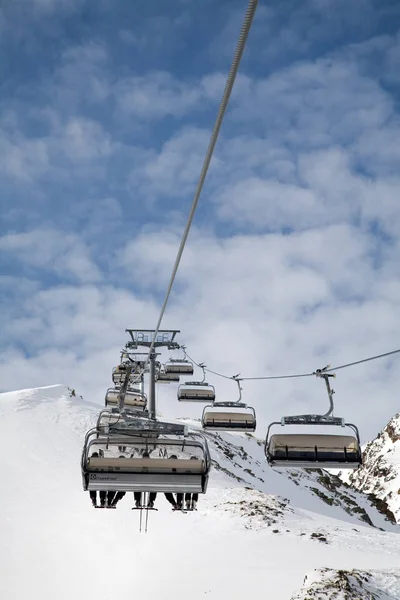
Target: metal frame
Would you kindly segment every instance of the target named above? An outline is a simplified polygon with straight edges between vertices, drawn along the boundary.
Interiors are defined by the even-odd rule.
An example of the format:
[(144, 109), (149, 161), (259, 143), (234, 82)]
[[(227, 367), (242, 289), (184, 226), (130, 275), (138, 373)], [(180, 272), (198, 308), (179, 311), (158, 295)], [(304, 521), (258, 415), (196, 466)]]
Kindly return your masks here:
[[(209, 473), (211, 468), (211, 457), (207, 441), (204, 435), (199, 432), (187, 432), (187, 426), (179, 424), (152, 422), (148, 423), (159, 430), (164, 429), (162, 438), (151, 438), (149, 430), (144, 421), (136, 424), (136, 431), (132, 430), (131, 434), (127, 435), (126, 430), (122, 433), (111, 429), (108, 435), (101, 436), (96, 428), (89, 430), (86, 435), (81, 457), (81, 469), (83, 486), (84, 490), (98, 490), (133, 491), (146, 492), (150, 491), (161, 492), (191, 492), (206, 493)], [(147, 447), (166, 446), (186, 451), (190, 448), (197, 448), (201, 450), (204, 462), (204, 472), (195, 473), (181, 472), (169, 473), (161, 472), (156, 468), (152, 472), (134, 469), (134, 472), (122, 472), (107, 467), (103, 470), (90, 469), (87, 464), (91, 447), (101, 444), (108, 445), (129, 445), (129, 441), (133, 443), (138, 443)], [(186, 435), (180, 435), (180, 439), (176, 439), (176, 431), (185, 430)], [(175, 434), (175, 439), (167, 437)]]
[[(120, 413), (118, 408), (109, 407), (100, 411), (97, 419), (96, 428), (99, 434), (108, 434), (109, 432), (110, 425), (116, 425), (116, 423), (101, 424), (102, 417), (108, 416), (117, 419), (118, 422), (124, 422), (131, 419), (138, 419), (138, 411), (134, 410), (132, 411), (130, 407), (125, 409), (124, 413)], [(140, 413), (140, 418), (148, 418), (148, 411), (143, 409)]]
[[(274, 467), (290, 468), (296, 467), (301, 468), (357, 468), (362, 462), (361, 443), (358, 429), (356, 425), (352, 423), (347, 423), (344, 418), (332, 416), (334, 408), (333, 396), (335, 392), (331, 387), (329, 382), (329, 378), (335, 378), (335, 374), (325, 372), (330, 367), (328, 365), (322, 369), (317, 369), (314, 374), (325, 381), (326, 388), (329, 400), (329, 409), (325, 414), (321, 415), (313, 414), (297, 415), (282, 417), (281, 421), (272, 422), (268, 427), (264, 447), (264, 451), (267, 462)], [(325, 425), (339, 427), (347, 427), (353, 430), (358, 447), (357, 462), (353, 461), (335, 461), (334, 464), (328, 460), (317, 460), (318, 456), (316, 451), (316, 461), (299, 460), (297, 461), (289, 457), (285, 458), (277, 458), (271, 455), (269, 450), (270, 434), (271, 427), (275, 425), (302, 425), (321, 426)], [(336, 437), (333, 435), (327, 437)]]
[[(147, 335), (150, 334), (154, 334), (156, 330), (138, 329), (131, 329), (127, 328), (125, 331), (131, 336), (131, 341), (126, 344), (126, 348), (133, 349), (143, 346), (151, 347), (153, 338), (153, 335)], [(174, 339), (177, 333), (180, 333), (180, 330), (163, 330), (159, 329), (156, 339), (153, 346), (154, 348), (158, 347), (167, 346), (169, 350), (175, 350), (180, 348), (180, 346)]]
[[(200, 363), (198, 366), (203, 370), (203, 379), (201, 382), (197, 381), (189, 381), (184, 383), (180, 385), (178, 389), (177, 396), (178, 401), (197, 402), (214, 402), (216, 397), (215, 393), (215, 389), (213, 385), (209, 384), (205, 381), (206, 375), (205, 368), (206, 368), (204, 363)], [(209, 388), (212, 392), (213, 396), (208, 397), (197, 395), (194, 392), (193, 395), (188, 397), (180, 397), (180, 391), (185, 386), (203, 386)], [(185, 354), (186, 357), (186, 351)]]
[[(193, 362), (188, 359), (186, 352), (186, 347), (182, 345), (179, 348), (183, 351), (184, 355), (182, 359), (176, 358), (172, 358), (167, 361), (164, 365), (164, 369), (165, 373), (175, 374), (182, 375), (193, 375), (194, 369)], [(190, 370), (181, 370), (178, 368), (174, 369), (174, 363), (178, 364), (179, 363), (184, 364), (190, 366)]]
[[(252, 432), (256, 430), (256, 414), (254, 408), (246, 404), (241, 402), (242, 396), (242, 389), (240, 382), (239, 375), (231, 377), (238, 385), (239, 397), (236, 402), (215, 402), (211, 405), (208, 405), (204, 407), (202, 415), (202, 425), (204, 430), (209, 431), (217, 431)], [(228, 420), (224, 423), (220, 425), (218, 424), (207, 425), (205, 421), (205, 416), (208, 409), (217, 409), (220, 408), (226, 408), (243, 409), (244, 411), (248, 411), (248, 415), (253, 417), (250, 423), (243, 423)]]

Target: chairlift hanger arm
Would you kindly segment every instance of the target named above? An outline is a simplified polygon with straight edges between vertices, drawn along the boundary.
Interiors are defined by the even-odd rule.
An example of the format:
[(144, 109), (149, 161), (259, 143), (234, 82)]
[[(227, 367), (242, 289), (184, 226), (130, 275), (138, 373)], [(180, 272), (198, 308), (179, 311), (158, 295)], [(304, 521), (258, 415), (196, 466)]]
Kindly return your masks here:
[(330, 372), (330, 365), (328, 365), (321, 369), (317, 369), (315, 372), (316, 377), (324, 379), (330, 404), (329, 410), (323, 416), (328, 417), (332, 414), (334, 409), (333, 396), (335, 392), (331, 387), (329, 382), (329, 378), (335, 378), (336, 376), (335, 374)]
[(240, 384), (239, 374), (236, 375), (231, 377), (237, 383), (239, 392), (239, 397), (237, 401), (237, 404), (241, 403), (242, 397), (242, 388)]
[(196, 366), (198, 366), (202, 369), (203, 373), (203, 378), (201, 383), (204, 383), (206, 378), (206, 368), (204, 363), (200, 363)]

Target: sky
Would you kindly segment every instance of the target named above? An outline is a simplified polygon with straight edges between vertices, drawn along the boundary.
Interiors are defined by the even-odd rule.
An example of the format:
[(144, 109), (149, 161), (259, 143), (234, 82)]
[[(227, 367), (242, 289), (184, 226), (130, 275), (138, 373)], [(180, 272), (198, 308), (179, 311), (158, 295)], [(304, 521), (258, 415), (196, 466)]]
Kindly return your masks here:
[[(128, 2), (117, 0), (1, 0), (0, 5), (0, 90), (1, 306), (0, 391), (63, 383), (100, 405), (123, 346), (128, 339), (124, 328), (155, 328), (194, 192), (247, 4), (237, 0), (160, 0)], [(338, 365), (399, 348), (400, 256), (399, 162), (400, 4), (393, 0), (283, 0), (279, 3), (260, 1), (225, 120), (162, 326), (182, 330), (178, 340), (194, 359), (221, 373), (247, 377), (311, 372), (328, 364)], [(363, 442), (373, 437), (399, 409), (396, 391), (400, 382), (400, 355), (339, 371), (335, 383), (336, 414), (358, 424)], [(256, 408), (261, 438), (268, 423), (286, 414), (326, 411), (328, 405), (323, 383), (312, 378), (243, 383), (243, 400)], [(200, 408), (176, 403), (176, 385), (160, 389), (158, 406), (164, 414), (196, 416)], [(237, 399), (236, 383), (210, 375), (220, 400)]]

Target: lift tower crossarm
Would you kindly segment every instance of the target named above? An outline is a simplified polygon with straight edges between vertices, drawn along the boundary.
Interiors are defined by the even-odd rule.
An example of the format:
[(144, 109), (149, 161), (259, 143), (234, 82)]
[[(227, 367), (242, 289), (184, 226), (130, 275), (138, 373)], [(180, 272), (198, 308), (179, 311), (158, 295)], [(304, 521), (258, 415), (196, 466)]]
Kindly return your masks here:
[(135, 349), (140, 346), (151, 347), (166, 347), (170, 350), (176, 350), (180, 348), (180, 346), (174, 339), (177, 333), (180, 333), (180, 330), (159, 330), (154, 345), (153, 340), (155, 330), (139, 329), (128, 329), (124, 330), (131, 336), (131, 341), (126, 344), (126, 347)]

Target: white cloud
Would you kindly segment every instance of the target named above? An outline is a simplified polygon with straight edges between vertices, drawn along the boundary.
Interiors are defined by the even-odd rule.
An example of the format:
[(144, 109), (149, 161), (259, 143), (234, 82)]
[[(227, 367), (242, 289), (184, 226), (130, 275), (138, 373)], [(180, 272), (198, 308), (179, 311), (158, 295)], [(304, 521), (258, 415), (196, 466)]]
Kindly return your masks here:
[[(399, 338), (398, 313), (400, 298), (398, 275), (400, 219), (397, 136), (399, 127), (394, 98), (366, 68), (359, 66), (360, 49), (352, 54), (299, 62), (263, 77), (239, 76), (163, 324), (183, 329), (180, 337), (194, 357), (227, 374), (257, 375), (307, 372), (325, 364), (346, 362), (396, 347)], [(121, 347), (127, 339), (125, 327), (154, 327), (176, 254), (184, 222), (210, 136), (202, 121), (194, 119), (217, 106), (226, 77), (220, 72), (180, 79), (168, 72), (147, 72), (127, 78), (113, 69), (112, 54), (102, 45), (89, 44), (71, 48), (64, 53), (46, 104), (37, 109), (51, 133), (35, 141), (23, 137), (13, 108), (2, 114), (2, 172), (29, 183), (52, 170), (53, 182), (72, 181), (82, 172), (89, 182), (68, 209), (88, 225), (82, 236), (43, 227), (27, 233), (10, 233), (1, 239), (0, 250), (23, 263), (23, 272), (31, 277), (37, 268), (47, 271), (41, 281), (2, 280), (12, 300), (3, 303), (5, 349), (2, 357), (1, 378), (4, 389), (64, 382), (101, 404)], [(400, 370), (395, 359), (337, 372), (337, 412), (360, 424), (363, 437), (373, 435), (398, 408), (393, 390), (399, 385)], [(244, 399), (257, 407), (261, 436), (267, 421), (289, 412), (309, 412), (327, 406), (323, 384), (307, 379), (244, 384)], [(293, 33), (288, 25), (277, 30), (277, 48), (295, 49), (299, 36), (309, 26), (306, 18)], [(161, 409), (169, 413), (198, 414), (198, 408), (175, 404), (173, 385), (160, 392)], [(221, 399), (236, 397), (235, 383), (210, 377)], [(111, 275), (107, 283), (92, 256), (107, 253)], [(158, 121), (167, 115), (167, 126), (181, 118), (184, 125), (168, 139)], [(314, 26), (297, 51), (306, 51), (322, 33)], [(389, 65), (396, 63), (396, 46), (385, 42)], [(142, 147), (136, 146), (136, 128), (149, 133)], [(121, 35), (126, 43), (148, 43), (134, 35)], [(99, 193), (92, 186), (108, 178), (110, 187)], [(271, 9), (264, 9), (264, 23), (273, 26)], [(265, 52), (271, 56), (277, 51), (271, 39)], [(161, 20), (153, 31), (165, 31), (166, 21)], [(136, 215), (150, 198), (149, 212)], [(151, 210), (162, 226), (158, 227), (149, 216)], [(101, 111), (107, 111), (110, 120), (102, 122)], [(68, 282), (56, 286), (53, 275)], [(163, 137), (152, 137), (152, 124)], [(228, 25), (235, 29), (238, 12)], [(282, 228), (294, 233), (281, 235)]]
[(203, 96), (202, 89), (195, 84), (186, 83), (174, 78), (167, 72), (153, 72), (143, 76), (136, 76), (124, 79), (115, 86), (114, 91), (119, 107), (126, 112), (139, 117), (152, 118), (162, 117), (166, 115), (180, 116), (198, 105)]
[[(99, 122), (83, 117), (71, 117), (64, 122), (57, 110), (49, 109), (31, 111), (32, 115), (45, 123), (49, 130), (47, 134), (39, 138), (33, 138), (22, 133), (21, 119), (14, 110), (9, 112), (0, 129), (0, 151), (3, 157), (0, 167), (0, 172), (4, 173), (9, 179), (22, 184), (39, 184), (44, 180), (71, 180), (71, 167), (75, 175), (89, 176), (97, 166), (119, 151), (121, 147), (106, 131)], [(36, 189), (31, 187), (29, 193)]]
[[(339, 364), (394, 348), (398, 345), (399, 326), (396, 316), (400, 292), (395, 268), (377, 268), (374, 259), (376, 242), (374, 236), (345, 224), (282, 237), (278, 235), (238, 236), (223, 241), (195, 230), (191, 236), (183, 258), (172, 300), (166, 315), (167, 323), (180, 327), (193, 356), (213, 369), (229, 375), (239, 372), (243, 375), (280, 374), (311, 371), (328, 363)], [(397, 408), (391, 391), (400, 376), (396, 361), (388, 374), (382, 362), (338, 373), (337, 414), (345, 414), (349, 419), (361, 421), (361, 427), (371, 435)], [(272, 417), (279, 418), (279, 413), (318, 410), (318, 397), (325, 408), (326, 401), (323, 387), (307, 379), (280, 382), (248, 383), (244, 385), (246, 398), (258, 407), (261, 425)], [(157, 282), (165, 283), (166, 263), (173, 260), (177, 247), (177, 236), (167, 231), (146, 237), (126, 248), (132, 264), (150, 290), (159, 289)], [(225, 397), (235, 393), (234, 384), (210, 377)], [(373, 424), (371, 417), (377, 418), (374, 402), (380, 384), (379, 396), (382, 403), (379, 423)], [(170, 392), (164, 391), (165, 399)]]
[(238, 105), (233, 112), (234, 119), (261, 122), (268, 135), (294, 145), (311, 146), (329, 145), (333, 140), (347, 142), (367, 129), (371, 129), (384, 125), (393, 112), (393, 102), (389, 94), (380, 87), (378, 82), (361, 74), (354, 62), (329, 59), (321, 59), (315, 62), (303, 62), (274, 73), (265, 79), (249, 79), (246, 85), (243, 81), (236, 94)]
[(208, 131), (195, 128), (184, 128), (175, 136), (171, 137), (162, 147), (158, 154), (154, 153), (132, 171), (131, 180), (133, 185), (141, 184), (142, 192), (145, 196), (159, 197), (161, 195), (189, 198), (199, 177), (210, 135)]
[(72, 161), (77, 162), (110, 155), (113, 149), (112, 143), (109, 136), (105, 133), (102, 127), (96, 122), (80, 118), (72, 118), (66, 125), (60, 141), (60, 147)]
[(36, 177), (45, 173), (49, 167), (50, 159), (46, 142), (42, 140), (29, 140), (20, 135), (13, 138), (4, 131), (0, 131), (0, 152), (2, 156), (2, 160), (0, 164), (0, 171), (9, 176), (25, 182), (30, 182)]
[(91, 258), (87, 247), (76, 235), (48, 229), (40, 229), (25, 233), (10, 233), (0, 238), (0, 249), (11, 254), (27, 265), (41, 269), (49, 270), (60, 276), (66, 276), (81, 281), (98, 281), (102, 278), (100, 272)]
[(30, 8), (36, 10), (41, 13), (50, 13), (60, 9), (69, 11), (74, 10), (82, 3), (82, 0), (16, 0), (21, 4), (26, 5)]

